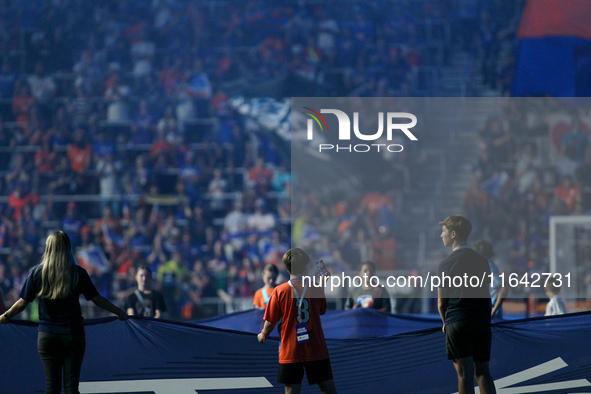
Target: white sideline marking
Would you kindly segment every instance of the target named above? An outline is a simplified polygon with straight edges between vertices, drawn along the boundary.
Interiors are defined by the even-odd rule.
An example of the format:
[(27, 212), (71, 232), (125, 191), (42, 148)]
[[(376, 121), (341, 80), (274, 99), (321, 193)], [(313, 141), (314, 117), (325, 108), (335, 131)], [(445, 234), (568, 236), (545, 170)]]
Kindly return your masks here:
[(79, 382), (79, 389), (82, 394), (126, 393), (153, 391), (156, 394), (195, 394), (197, 390), (216, 390), (233, 389), (264, 388), (273, 387), (271, 383), (264, 377), (244, 377), (240, 378), (205, 378), (183, 379), (162, 379), (140, 380), (105, 381)]

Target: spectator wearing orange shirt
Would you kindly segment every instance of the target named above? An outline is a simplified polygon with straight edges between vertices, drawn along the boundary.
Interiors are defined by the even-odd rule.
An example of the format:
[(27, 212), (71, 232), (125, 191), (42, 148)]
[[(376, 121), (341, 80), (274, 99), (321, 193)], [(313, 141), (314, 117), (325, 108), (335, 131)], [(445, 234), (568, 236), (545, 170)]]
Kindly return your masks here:
[(42, 146), (36, 151), (34, 160), (37, 172), (41, 173), (45, 173), (49, 171), (53, 171), (55, 167), (56, 161), (56, 153), (51, 142), (49, 138), (45, 137), (42, 142)]
[(575, 208), (576, 204), (580, 198), (580, 188), (573, 183), (573, 179), (569, 176), (565, 176), (562, 180), (561, 184), (556, 187), (554, 193), (555, 198), (564, 202), (568, 212), (572, 212)]
[(75, 132), (75, 142), (68, 147), (67, 155), (70, 161), (71, 169), (78, 174), (81, 174), (89, 168), (91, 157), (92, 152), (90, 144), (86, 143), (84, 132), (81, 128)]
[(76, 131), (74, 138), (74, 143), (69, 146), (67, 152), (67, 156), (70, 162), (70, 167), (74, 174), (75, 175), (74, 188), (70, 187), (71, 191), (82, 193), (88, 192), (87, 188), (94, 186), (89, 180), (88, 176), (86, 173), (90, 166), (92, 158), (92, 152), (91, 145), (87, 142), (84, 130), (80, 129)]
[(16, 186), (16, 188), (10, 196), (8, 201), (8, 205), (14, 210), (13, 217), (17, 221), (21, 216), (21, 212), (24, 206), (31, 202), (32, 198), (31, 194), (25, 194), (23, 185), (19, 183)]
[(249, 170), (248, 175), (248, 180), (250, 185), (255, 188), (256, 192), (263, 194), (270, 190), (273, 173), (270, 169), (265, 167), (264, 161), (262, 157), (258, 157), (254, 166)]
[(13, 100), (12, 105), (12, 111), (17, 123), (25, 130), (29, 128), (28, 127), (32, 107), (38, 103), (33, 95), (30, 92), (29, 86), (25, 82), (21, 82), (17, 87)]
[(268, 264), (263, 268), (262, 275), (264, 286), (256, 291), (254, 296), (253, 303), (256, 309), (265, 309), (269, 301), (271, 295), (277, 284), (276, 282), (279, 273), (278, 268), (272, 264)]

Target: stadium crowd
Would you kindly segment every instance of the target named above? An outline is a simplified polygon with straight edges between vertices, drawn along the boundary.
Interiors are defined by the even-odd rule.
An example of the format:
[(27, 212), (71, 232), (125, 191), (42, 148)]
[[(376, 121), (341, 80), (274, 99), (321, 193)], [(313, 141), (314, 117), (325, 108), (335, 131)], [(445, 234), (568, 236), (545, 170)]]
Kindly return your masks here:
[[(319, 85), (330, 95), (408, 95), (413, 93), (412, 68), (433, 61), (434, 51), (425, 34), (426, 21), (439, 21), (452, 15), (442, 2), (430, 1), (394, 4), (395, 12), (382, 14), (380, 1), (353, 3), (351, 8), (295, 2), (278, 5), (270, 1), (224, 2), (196, 2), (176, 0), (91, 2), (66, 0), (2, 3), (0, 94), (0, 162), (2, 199), (0, 233), (0, 287), (9, 305), (16, 298), (29, 269), (39, 261), (46, 233), (61, 227), (72, 237), (79, 261), (88, 268), (103, 296), (121, 301), (134, 285), (134, 268), (144, 263), (151, 267), (169, 304), (170, 317), (192, 319), (218, 312), (203, 306), (202, 299), (217, 298), (231, 305), (233, 299), (248, 298), (263, 285), (259, 275), (265, 263), (278, 263), (290, 240), (290, 187), (289, 157), (282, 156), (270, 140), (249, 130), (228, 105), (229, 83), (236, 81), (262, 82), (292, 75)], [(349, 211), (339, 206), (339, 219), (332, 219), (333, 212), (319, 205), (318, 209), (327, 220), (321, 226), (340, 225), (340, 233), (356, 238), (364, 251), (373, 244), (387, 243), (384, 253), (392, 255), (395, 242), (387, 230), (351, 233)], [(316, 242), (318, 254), (337, 255), (330, 239), (315, 236), (312, 230), (302, 241)], [(386, 198), (381, 216), (391, 216), (392, 203)], [(354, 261), (342, 261), (347, 269)]]
[[(38, 263), (46, 234), (59, 227), (70, 234), (80, 262), (88, 268), (102, 295), (121, 302), (135, 285), (135, 268), (146, 263), (153, 271), (172, 318), (194, 319), (218, 313), (217, 304), (225, 304), (225, 312), (242, 307), (234, 302), (243, 299), (251, 306), (253, 292), (262, 287), (261, 272), (266, 263), (276, 264), (293, 239), (339, 270), (356, 269), (360, 260), (373, 259), (380, 269), (396, 269), (396, 195), (373, 193), (353, 197), (332, 206), (311, 193), (307, 213), (292, 213), (290, 161), (263, 133), (256, 133), (228, 104), (237, 86), (251, 86), (292, 76), (320, 87), (325, 96), (412, 96), (426, 83), (415, 72), (423, 65), (442, 65), (452, 41), (444, 38), (450, 25), (453, 40), (480, 47), (488, 36), (476, 1), (463, 1), (456, 9), (444, 1), (430, 0), (392, 3), (390, 13), (382, 13), (384, 1), (352, 2), (349, 8), (322, 2), (285, 2), (259, 1), (197, 2), (177, 0), (87, 2), (78, 0), (0, 2), (0, 188), (3, 197), (0, 201), (0, 287), (8, 305), (15, 300), (30, 267)], [(407, 156), (403, 172), (414, 169), (414, 159)], [(491, 11), (503, 8), (501, 0), (490, 4)]]
[[(568, 103), (548, 98), (517, 99), (507, 100), (498, 116), (490, 118), (480, 133), (480, 152), (473, 171), (471, 184), (464, 197), (464, 212), (476, 222), (477, 236), (484, 236), (496, 243), (497, 259), (505, 270), (522, 274), (526, 272), (549, 272), (549, 245), (550, 217), (554, 215), (588, 215), (591, 211), (591, 184), (588, 173), (591, 162), (591, 151), (589, 143), (588, 109), (585, 105), (575, 109)], [(591, 263), (588, 245), (579, 245), (576, 254), (584, 260), (582, 268), (587, 288), (591, 277)]]

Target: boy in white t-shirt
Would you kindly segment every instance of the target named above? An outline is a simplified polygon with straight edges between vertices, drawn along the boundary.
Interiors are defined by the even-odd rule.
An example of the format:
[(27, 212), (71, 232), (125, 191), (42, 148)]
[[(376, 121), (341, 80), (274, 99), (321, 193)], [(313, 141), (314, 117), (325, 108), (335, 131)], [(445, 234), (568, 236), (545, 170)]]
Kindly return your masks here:
[(547, 305), (546, 310), (545, 316), (558, 315), (567, 313), (565, 304), (562, 298), (558, 295), (560, 291), (560, 281), (552, 276), (548, 281), (546, 285), (545, 290), (547, 295), (550, 300)]

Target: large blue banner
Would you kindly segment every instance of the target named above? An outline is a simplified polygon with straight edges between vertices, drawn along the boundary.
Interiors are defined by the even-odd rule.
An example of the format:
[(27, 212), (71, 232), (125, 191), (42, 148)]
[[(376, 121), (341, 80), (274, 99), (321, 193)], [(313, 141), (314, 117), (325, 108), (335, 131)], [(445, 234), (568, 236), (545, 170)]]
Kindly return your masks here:
[[(195, 325), (140, 318), (133, 318), (125, 322), (109, 319), (89, 321), (86, 327), (87, 348), (81, 376), (81, 393), (155, 393), (160, 394), (217, 393), (282, 393), (284, 388), (276, 382), (278, 340), (271, 338), (264, 344), (258, 344), (255, 334)], [(499, 393), (591, 393), (591, 312), (553, 317), (494, 323), (493, 328), (493, 343), (491, 369)], [(341, 393), (453, 393), (457, 391), (455, 371), (445, 354), (445, 338), (438, 323), (433, 320), (431, 328), (388, 336), (327, 340), (337, 387)], [(12, 394), (44, 392), (44, 375), (36, 348), (36, 327), (33, 323), (13, 321), (5, 326), (0, 326), (0, 345), (2, 361), (0, 392)], [(317, 388), (304, 385), (303, 392), (317, 392)], [(342, 314), (342, 326), (350, 323)], [(327, 337), (334, 337), (326, 324)]]
[[(402, 333), (434, 328), (442, 322), (439, 316), (396, 315), (375, 310), (371, 308), (359, 308), (346, 311), (329, 310), (321, 318), (326, 339), (345, 339), (390, 336)], [(247, 311), (239, 312), (198, 321), (196, 323), (203, 326), (242, 331), (258, 334), (263, 326), (263, 310), (252, 309)], [(279, 335), (276, 328), (274, 335)]]

